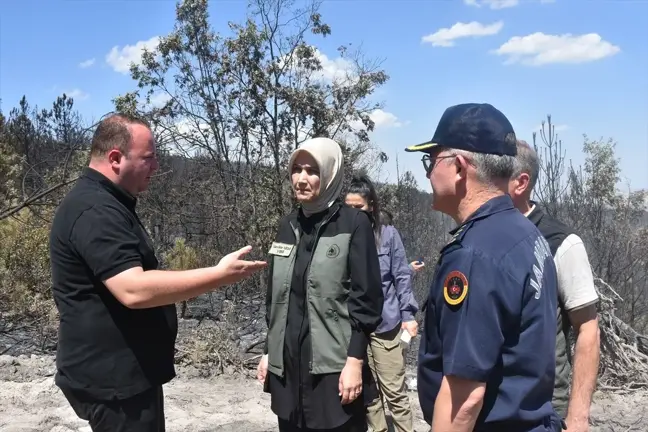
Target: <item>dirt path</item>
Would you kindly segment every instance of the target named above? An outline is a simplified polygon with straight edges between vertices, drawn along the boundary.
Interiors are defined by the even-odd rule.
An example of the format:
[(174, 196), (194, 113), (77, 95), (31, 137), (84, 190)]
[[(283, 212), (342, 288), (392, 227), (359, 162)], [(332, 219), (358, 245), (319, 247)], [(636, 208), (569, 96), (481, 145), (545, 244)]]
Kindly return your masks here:
[[(276, 431), (276, 420), (269, 408), (269, 399), (254, 380), (241, 377), (191, 378), (191, 371), (180, 369), (177, 378), (165, 387), (167, 428), (168, 432), (210, 432), (214, 431), (245, 432)], [(54, 367), (52, 357), (24, 357), (20, 358), (0, 356), (0, 432), (90, 432), (90, 428), (83, 421), (79, 420), (53, 382)], [(648, 417), (645, 412), (648, 405), (648, 392), (638, 392), (625, 395), (597, 395), (593, 411), (593, 423), (592, 432), (615, 431), (648, 431)], [(415, 391), (411, 392), (412, 404), (416, 412), (416, 431), (429, 431), (427, 425), (422, 421)]]

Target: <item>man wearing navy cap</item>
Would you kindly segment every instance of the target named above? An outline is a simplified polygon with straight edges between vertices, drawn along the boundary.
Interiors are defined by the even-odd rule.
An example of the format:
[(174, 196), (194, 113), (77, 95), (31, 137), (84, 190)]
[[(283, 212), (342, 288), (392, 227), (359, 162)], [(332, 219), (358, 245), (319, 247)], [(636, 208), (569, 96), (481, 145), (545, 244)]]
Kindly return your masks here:
[(424, 416), (434, 432), (485, 431), (527, 432), (560, 431), (562, 426), (551, 404), (555, 370), (555, 358), (557, 278), (555, 266), (547, 242), (535, 226), (516, 209), (507, 191), (516, 156), (516, 136), (508, 119), (490, 104), (462, 104), (448, 108), (443, 115), (431, 140), (406, 150), (424, 152), (422, 160), (433, 190), (433, 208), (453, 217), (458, 226), (451, 233), (453, 238), (441, 251), (425, 309), (426, 317), (419, 355), (418, 374), (419, 399)]

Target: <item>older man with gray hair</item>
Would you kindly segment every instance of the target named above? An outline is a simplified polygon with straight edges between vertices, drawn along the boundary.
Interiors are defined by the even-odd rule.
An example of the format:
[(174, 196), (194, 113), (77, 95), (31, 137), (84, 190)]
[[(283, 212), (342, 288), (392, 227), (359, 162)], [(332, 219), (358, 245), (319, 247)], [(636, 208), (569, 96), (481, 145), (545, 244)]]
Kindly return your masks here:
[(561, 431), (561, 424), (551, 404), (555, 367), (554, 349), (556, 336), (557, 284), (556, 270), (546, 240), (534, 225), (516, 210), (507, 191), (509, 179), (513, 173), (516, 153), (516, 136), (508, 119), (492, 105), (469, 103), (449, 107), (441, 118), (432, 140), (406, 150), (424, 152), (422, 160), (433, 190), (433, 208), (451, 216), (457, 223), (452, 240), (442, 249), (425, 307), (425, 317), (418, 364), (418, 383), (419, 399), (425, 419), (435, 431), (470, 432), (511, 431), (520, 432)]
[[(547, 214), (531, 197), (539, 176), (540, 168), (536, 151), (526, 141), (518, 141), (515, 168), (509, 184), (509, 192), (517, 209), (536, 225), (549, 243), (558, 274), (558, 303), (556, 353), (556, 371), (553, 404), (557, 412), (566, 420), (567, 430), (582, 432), (589, 430), (589, 418), (592, 395), (595, 389), (598, 371), (600, 351), (600, 338), (596, 304), (599, 298), (594, 285), (593, 276), (584, 243), (578, 235), (568, 226)], [(568, 341), (569, 329), (573, 329), (576, 341), (573, 360)], [(573, 372), (570, 383), (572, 364)]]

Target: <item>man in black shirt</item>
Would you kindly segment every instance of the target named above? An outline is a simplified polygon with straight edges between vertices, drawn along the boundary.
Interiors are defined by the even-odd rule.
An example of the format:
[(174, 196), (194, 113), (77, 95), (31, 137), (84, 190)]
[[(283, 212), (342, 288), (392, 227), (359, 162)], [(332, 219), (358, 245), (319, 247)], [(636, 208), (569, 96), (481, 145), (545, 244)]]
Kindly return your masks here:
[(146, 189), (153, 174), (158, 168), (154, 137), (147, 122), (122, 114), (112, 114), (100, 122), (93, 136), (89, 165), (58, 208), (50, 231), (50, 251), (53, 296), (60, 316), (56, 382), (79, 417), (88, 421), (93, 431), (119, 431), (158, 432), (165, 431), (162, 386), (175, 377), (174, 348), (177, 332), (176, 302), (192, 298), (224, 285), (236, 282), (265, 267), (265, 262), (242, 260), (243, 255), (252, 250), (249, 246), (225, 256), (216, 266), (186, 271), (161, 271), (150, 239), (135, 210), (137, 196)]

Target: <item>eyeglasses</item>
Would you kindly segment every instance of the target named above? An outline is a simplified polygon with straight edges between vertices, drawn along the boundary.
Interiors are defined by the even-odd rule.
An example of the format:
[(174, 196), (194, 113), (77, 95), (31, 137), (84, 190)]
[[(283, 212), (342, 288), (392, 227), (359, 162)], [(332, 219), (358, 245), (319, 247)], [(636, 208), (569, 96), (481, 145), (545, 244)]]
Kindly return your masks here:
[(434, 168), (435, 167), (438, 160), (455, 157), (455, 155), (438, 156), (434, 157), (433, 157), (429, 154), (425, 154), (422, 158), (421, 160), (424, 166), (426, 174), (427, 175), (429, 176), (431, 172)]

